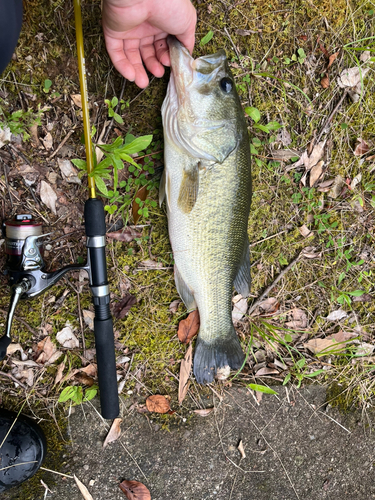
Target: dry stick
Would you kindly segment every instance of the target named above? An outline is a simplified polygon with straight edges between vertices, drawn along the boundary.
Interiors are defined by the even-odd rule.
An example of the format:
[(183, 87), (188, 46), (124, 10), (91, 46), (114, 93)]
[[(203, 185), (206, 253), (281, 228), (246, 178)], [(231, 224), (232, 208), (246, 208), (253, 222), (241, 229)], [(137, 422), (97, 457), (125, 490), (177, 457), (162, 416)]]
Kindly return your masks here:
[(3, 376), (8, 378), (12, 380), (25, 390), (28, 390), (26, 386), (20, 382), (17, 378), (12, 375), (12, 374), (1, 371), (0, 372), (0, 376)]
[(68, 133), (63, 140), (59, 145), (57, 148), (48, 159), (49, 160), (51, 160), (59, 151), (65, 144), (74, 132), (77, 126), (78, 125), (74, 125), (74, 126)]
[(264, 292), (261, 295), (253, 304), (250, 308), (247, 314), (250, 315), (255, 309), (259, 304), (270, 292), (286, 273), (296, 264), (300, 257), (302, 253), (301, 251), (300, 254), (284, 269), (283, 269), (273, 282), (272, 284), (268, 286)]
[(268, 237), (258, 241), (249, 245), (250, 248), (255, 246), (267, 240), (271, 239), (280, 235), (288, 231), (286, 230), (284, 230)]
[(348, 93), (348, 90), (345, 90), (341, 98), (336, 106), (325, 122), (318, 136), (315, 141), (315, 144), (318, 144), (320, 139), (323, 134), (325, 129), (327, 126), (332, 120), (334, 116), (337, 112), (339, 108), (344, 100)]
[(6, 168), (7, 168), (5, 163), (1, 158), (0, 160), (3, 165), (4, 174), (6, 186), (7, 188), (10, 201), (12, 210), (13, 210), (13, 201), (9, 186), (7, 172)]

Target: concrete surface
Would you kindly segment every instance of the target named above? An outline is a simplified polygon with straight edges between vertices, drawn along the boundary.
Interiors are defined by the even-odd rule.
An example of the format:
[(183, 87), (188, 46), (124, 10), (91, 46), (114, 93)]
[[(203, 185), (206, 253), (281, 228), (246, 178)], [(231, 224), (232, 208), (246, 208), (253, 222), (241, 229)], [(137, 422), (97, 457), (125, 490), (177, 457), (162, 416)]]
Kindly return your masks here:
[[(259, 405), (246, 388), (233, 388), (225, 392), (223, 402), (215, 397), (215, 409), (205, 418), (197, 416), (165, 432), (152, 421), (152, 417), (123, 407), (122, 437), (103, 450), (102, 443), (108, 428), (93, 405), (86, 404), (83, 408), (77, 407), (69, 419), (69, 430), (72, 444), (65, 457), (67, 463), (63, 472), (74, 474), (86, 485), (94, 500), (122, 500), (126, 498), (117, 485), (124, 479), (137, 480), (149, 487), (152, 500), (295, 500), (342, 499), (367, 500), (375, 498), (374, 463), (375, 456), (375, 437), (367, 416), (364, 421), (362, 413), (341, 414), (325, 403), (325, 390), (317, 385), (300, 390), (277, 387), (278, 396), (264, 395)], [(51, 492), (45, 498), (42, 486), (40, 498), (82, 500), (82, 496), (72, 479), (51, 475)], [(236, 445), (242, 440), (246, 457), (242, 459)], [(8, 498), (12, 500), (18, 497), (15, 489)]]

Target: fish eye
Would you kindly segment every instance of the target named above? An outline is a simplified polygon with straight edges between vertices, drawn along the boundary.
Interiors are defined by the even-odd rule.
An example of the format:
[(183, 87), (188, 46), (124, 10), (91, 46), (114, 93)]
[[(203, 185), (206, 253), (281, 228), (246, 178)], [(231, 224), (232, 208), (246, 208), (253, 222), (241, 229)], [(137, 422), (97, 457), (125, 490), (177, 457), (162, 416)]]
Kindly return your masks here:
[(230, 93), (232, 91), (233, 87), (233, 83), (231, 79), (227, 77), (225, 77), (220, 80), (220, 86), (222, 90), (226, 93)]

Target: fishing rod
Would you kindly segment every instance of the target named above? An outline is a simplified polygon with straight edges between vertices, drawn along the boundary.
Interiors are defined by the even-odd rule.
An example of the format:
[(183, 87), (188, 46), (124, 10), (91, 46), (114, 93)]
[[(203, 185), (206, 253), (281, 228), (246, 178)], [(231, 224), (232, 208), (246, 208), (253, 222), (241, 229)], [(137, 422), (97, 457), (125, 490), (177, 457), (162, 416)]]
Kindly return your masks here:
[(11, 289), (11, 296), (4, 334), (0, 339), (0, 360), (4, 359), (7, 348), (11, 342), (11, 328), (16, 306), (19, 300), (36, 297), (58, 282), (68, 272), (83, 269), (88, 273), (95, 314), (94, 329), (101, 410), (102, 416), (107, 419), (117, 418), (119, 411), (119, 406), (112, 316), (110, 312), (110, 297), (105, 253), (106, 235), (105, 215), (102, 201), (96, 198), (95, 182), (93, 176), (90, 176), (94, 169), (93, 157), (94, 153), (91, 136), (83, 40), (81, 8), (81, 0), (73, 0), (74, 6), (79, 74), (87, 165), (89, 197), (85, 203), (84, 212), (87, 254), (87, 261), (85, 265), (72, 264), (52, 272), (46, 271), (43, 256), (43, 245), (42, 238), (49, 235), (43, 233), (42, 225), (27, 214), (16, 215), (12, 220), (4, 222), (3, 229), (7, 259), (6, 268)]

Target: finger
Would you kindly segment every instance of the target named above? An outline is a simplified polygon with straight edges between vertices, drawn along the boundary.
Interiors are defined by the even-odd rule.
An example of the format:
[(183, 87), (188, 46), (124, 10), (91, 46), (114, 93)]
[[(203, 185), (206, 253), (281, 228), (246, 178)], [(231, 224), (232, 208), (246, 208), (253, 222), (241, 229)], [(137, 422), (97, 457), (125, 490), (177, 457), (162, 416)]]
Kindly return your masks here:
[(140, 50), (139, 40), (132, 39), (123, 41), (125, 54), (128, 60), (132, 65), (135, 72), (135, 77), (134, 81), (138, 87), (143, 88), (147, 87), (149, 80), (147, 74), (143, 65)]
[[(164, 68), (157, 58), (155, 48), (153, 41), (154, 41), (154, 37), (148, 37), (142, 41), (140, 49), (142, 59), (144, 64), (149, 71), (155, 76), (159, 78), (163, 76), (164, 72)], [(158, 42), (155, 42), (155, 46)]]
[(155, 39), (154, 45), (155, 47), (156, 53), (156, 57), (161, 64), (165, 66), (170, 66), (170, 60), (169, 49), (168, 44), (166, 38), (167, 34), (163, 34), (161, 38)]
[(105, 34), (105, 39), (107, 51), (110, 57), (113, 64), (119, 73), (123, 76), (130, 81), (135, 81), (135, 71), (132, 64), (128, 60), (124, 52), (123, 40), (117, 39), (112, 38)]

